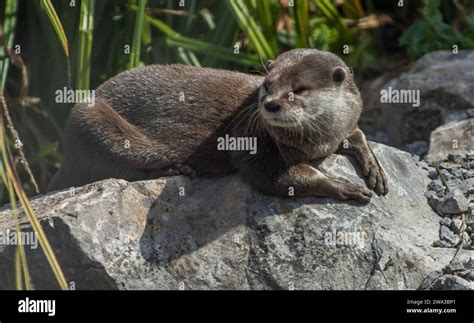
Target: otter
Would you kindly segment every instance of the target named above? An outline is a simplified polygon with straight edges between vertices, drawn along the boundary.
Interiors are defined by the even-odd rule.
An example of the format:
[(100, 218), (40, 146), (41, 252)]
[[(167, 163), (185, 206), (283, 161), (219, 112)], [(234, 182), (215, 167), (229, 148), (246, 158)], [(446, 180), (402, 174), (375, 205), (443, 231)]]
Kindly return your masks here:
[[(217, 177), (239, 172), (245, 182), (267, 195), (304, 197), (308, 196), (327, 197), (342, 200), (352, 199), (364, 203), (368, 203), (372, 195), (368, 189), (343, 179), (328, 177), (310, 164), (335, 152), (353, 155), (361, 165), (368, 187), (380, 195), (387, 195), (388, 188), (385, 174), (357, 124), (362, 108), (362, 101), (351, 71), (339, 57), (331, 53), (312, 49), (295, 49), (283, 53), (266, 64), (267, 75), (259, 76), (224, 70), (176, 65), (151, 65), (128, 70), (108, 80), (96, 89), (94, 106), (82, 102), (73, 108), (66, 124), (64, 140), (65, 154), (64, 162), (49, 184), (49, 191), (82, 185), (107, 178), (117, 178), (133, 181), (183, 174), (188, 176)], [(218, 149), (221, 138), (255, 139), (258, 147), (252, 152), (242, 149)]]

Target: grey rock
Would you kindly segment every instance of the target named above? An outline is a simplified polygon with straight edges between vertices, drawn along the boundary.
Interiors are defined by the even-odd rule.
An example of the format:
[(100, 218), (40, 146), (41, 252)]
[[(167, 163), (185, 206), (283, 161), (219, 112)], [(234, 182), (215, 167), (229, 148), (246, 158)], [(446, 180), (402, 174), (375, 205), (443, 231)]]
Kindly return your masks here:
[[(442, 169), (445, 169), (451, 171), (454, 169), (459, 168), (462, 166), (458, 163), (456, 163), (444, 161), (439, 163), (439, 167)], [(449, 156), (453, 156), (451, 154), (447, 157), (449, 158)]]
[(458, 189), (449, 192), (435, 204), (429, 203), (441, 214), (459, 214), (467, 211), (469, 206), (469, 201), (465, 197), (463, 193)]
[(474, 215), (469, 215), (466, 219), (466, 223), (467, 227), (470, 232), (474, 232)]
[[(450, 51), (442, 51), (429, 53), (421, 58), (407, 71), (395, 79), (387, 83), (384, 87), (387, 91), (390, 87), (395, 90), (420, 90), (420, 106), (414, 106), (413, 102), (399, 103), (380, 103), (382, 114), (382, 123), (393, 145), (399, 146), (416, 141), (428, 141), (432, 130), (441, 125), (453, 121), (459, 121), (466, 118), (466, 110), (474, 108), (474, 93), (472, 85), (474, 81), (474, 51), (470, 50), (454, 54)], [(457, 153), (453, 150), (445, 153)], [(433, 149), (430, 142), (430, 151)]]
[(468, 281), (473, 282), (474, 282), (474, 270), (464, 270), (464, 271), (457, 273), (457, 275), (463, 278)]
[(453, 153), (449, 154), (448, 155), (447, 157), (449, 161), (454, 162), (458, 164), (460, 163), (463, 158), (463, 155), (459, 154), (451, 154)]
[(441, 226), (440, 229), (440, 238), (448, 242), (454, 246), (456, 246), (461, 242), (461, 238), (453, 233), (449, 228), (445, 226)]
[(462, 220), (458, 217), (454, 218), (453, 218), (451, 223), (450, 226), (451, 230), (455, 233), (459, 233), (461, 229), (463, 224)]
[(453, 248), (454, 246), (453, 244), (445, 240), (440, 240), (442, 239), (435, 241), (432, 246), (434, 247), (443, 248)]
[(456, 260), (452, 262), (442, 270), (433, 271), (423, 280), (418, 289), (459, 289), (470, 290), (474, 289), (474, 258), (467, 258), (463, 260)]
[(434, 200), (436, 200), (431, 203), (439, 203), (440, 200), (443, 195), (436, 192), (432, 190), (430, 190), (426, 192), (425, 195), (429, 201)]
[(442, 274), (444, 274), (442, 270), (439, 270), (431, 272), (428, 276), (427, 276), (424, 278), (422, 282), (418, 288), (423, 290), (427, 289), (438, 279), (444, 275)]
[(463, 267), (467, 270), (474, 270), (474, 258), (469, 258), (462, 262), (463, 263)]
[(466, 269), (464, 266), (463, 262), (459, 261), (454, 261), (445, 268), (444, 272), (448, 274), (455, 274), (458, 272), (464, 271)]
[(443, 275), (443, 276), (435, 281), (431, 289), (448, 290), (470, 290), (474, 289), (474, 283), (455, 275)]
[(430, 135), (430, 143), (428, 152), (425, 159), (430, 162), (434, 162), (444, 160), (449, 153), (459, 154), (460, 153), (464, 154), (472, 152), (474, 148), (474, 135), (473, 131), (474, 127), (474, 119), (467, 119), (469, 120), (454, 121), (442, 125), (433, 130)]
[(474, 109), (470, 109), (466, 110), (466, 115), (471, 118), (474, 118)]
[(438, 174), (436, 170), (437, 169), (430, 169), (428, 173), (428, 177), (433, 180), (437, 179), (438, 178)]
[[(439, 216), (428, 206), (424, 193), (429, 180), (407, 153), (378, 144), (370, 144), (388, 176), (389, 194), (384, 197), (374, 196), (368, 205), (317, 198), (280, 198), (262, 195), (246, 185), (236, 176), (215, 179), (189, 178), (181, 176), (131, 183), (121, 180), (111, 179), (76, 188), (36, 197), (31, 202), (69, 282), (73, 281), (77, 289), (371, 289), (415, 289), (430, 272), (444, 268), (453, 256), (454, 249), (436, 248), (431, 246), (439, 237)], [(25, 248), (35, 289), (59, 288), (41, 250)], [(361, 185), (365, 185), (351, 159), (341, 155), (333, 155), (317, 166), (331, 176), (343, 177)], [(0, 245), (0, 289), (14, 289), (14, 246)], [(5, 207), (0, 213), (0, 231), (14, 228), (11, 210)], [(32, 230), (21, 212), (19, 216), (23, 230)], [(464, 250), (460, 257), (473, 257), (474, 251)]]
[(466, 184), (468, 194), (474, 194), (474, 178), (472, 177), (465, 180), (465, 186)]
[(468, 179), (470, 178), (474, 178), (474, 170), (472, 170), (462, 169), (463, 174), (463, 178)]
[(428, 186), (429, 189), (434, 191), (439, 194), (439, 193), (443, 193), (445, 192), (445, 188), (441, 180), (437, 179), (435, 179), (430, 182)]
[(451, 179), (446, 183), (449, 190), (452, 191), (458, 190), (461, 191), (463, 195), (469, 194), (468, 193), (468, 185), (466, 180), (454, 178), (455, 179)]
[(460, 168), (453, 168), (455, 169), (451, 169), (451, 173), (454, 177), (461, 178), (463, 177), (463, 173)]
[[(367, 140), (368, 140), (388, 145), (390, 141), (387, 135), (384, 131), (377, 131), (374, 133), (370, 132), (366, 134)], [(364, 107), (366, 106), (364, 103)], [(365, 102), (367, 101), (362, 101)]]
[(440, 171), (440, 175), (447, 181), (455, 177), (446, 169), (441, 169)]
[(447, 216), (446, 216), (441, 219), (443, 220), (440, 220), (440, 225), (445, 225), (443, 226), (451, 227), (451, 223), (453, 222), (451, 218)]
[(465, 231), (462, 233), (462, 237), (463, 243), (464, 243), (463, 248), (469, 248), (469, 247), (472, 243), (472, 239), (471, 239), (469, 234), (467, 234), (469, 233)]
[(402, 150), (406, 151), (412, 154), (420, 156), (426, 154), (428, 150), (428, 142), (424, 141), (415, 141), (415, 142), (407, 144), (405, 144), (402, 148)]

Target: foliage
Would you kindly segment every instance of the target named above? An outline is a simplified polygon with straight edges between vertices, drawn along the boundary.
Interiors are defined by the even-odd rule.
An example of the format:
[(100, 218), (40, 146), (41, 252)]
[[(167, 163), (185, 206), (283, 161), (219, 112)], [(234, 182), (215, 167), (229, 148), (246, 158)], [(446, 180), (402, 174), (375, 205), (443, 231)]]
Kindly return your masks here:
[[(11, 205), (15, 230), (19, 237), (21, 231), (18, 206), (17, 205), (17, 197), (23, 210), (22, 210), (30, 224), (33, 231), (37, 236), (42, 250), (58, 282), (60, 288), (67, 290), (68, 286), (65, 277), (46, 236), (30, 203), (16, 171), (14, 156), (11, 151), (10, 142), (6, 134), (3, 115), (0, 115), (0, 178), (2, 185), (2, 191), (5, 187)], [(15, 56), (8, 46), (2, 47), (2, 63), (1, 67), (2, 81), (0, 85), (1, 98), (0, 99), (2, 109), (7, 121), (10, 135), (12, 140), (15, 144), (15, 149), (20, 150), (19, 157), (21, 163), (30, 176), (30, 181), (36, 184), (27, 161), (22, 150), (22, 145), (17, 132), (13, 124), (4, 91), (6, 75), (8, 71), (9, 61), (13, 59), (15, 65), (20, 64), (21, 60)], [(25, 288), (29, 290), (33, 287), (27, 264), (27, 260), (25, 250), (23, 244), (17, 244), (15, 254), (15, 276), (16, 288), (20, 290)], [(16, 0), (7, 0), (5, 8), (5, 21), (2, 28), (5, 32), (3, 38), (7, 44), (11, 44), (13, 38), (16, 21), (16, 17), (17, 5)], [(42, 1), (48, 8), (48, 14), (53, 24), (58, 24), (57, 16), (49, 1)]]
[(457, 45), (459, 49), (463, 49), (474, 48), (474, 9), (466, 17), (467, 26), (462, 32), (455, 32), (450, 25), (443, 21), (443, 16), (441, 10), (441, 0), (423, 0), (424, 5), (421, 10), (423, 18), (415, 23), (408, 29), (405, 32), (400, 39), (400, 45), (407, 45), (409, 55), (413, 57), (418, 57), (426, 53), (436, 50), (452, 50), (454, 45)]

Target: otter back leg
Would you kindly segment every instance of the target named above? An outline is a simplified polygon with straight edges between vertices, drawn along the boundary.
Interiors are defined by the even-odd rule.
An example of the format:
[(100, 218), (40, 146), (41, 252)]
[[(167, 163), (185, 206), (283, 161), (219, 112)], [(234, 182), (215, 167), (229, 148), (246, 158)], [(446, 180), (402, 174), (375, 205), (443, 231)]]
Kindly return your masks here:
[(374, 190), (379, 195), (386, 195), (388, 192), (388, 184), (383, 170), (368, 144), (364, 134), (360, 129), (357, 129), (351, 136), (347, 138), (347, 142), (341, 144), (337, 152), (354, 156), (362, 166), (363, 173), (367, 180), (368, 187)]
[(166, 168), (172, 166), (175, 162), (158, 153), (166, 150), (165, 146), (153, 141), (148, 137), (139, 129), (130, 123), (117, 112), (108, 104), (100, 99), (97, 99), (94, 106), (88, 106), (85, 104), (81, 104), (75, 107), (71, 116), (71, 123), (66, 131), (66, 135), (73, 136), (81, 136), (92, 144), (101, 146), (103, 152), (109, 155), (113, 159), (120, 162), (130, 168), (137, 169), (148, 170)]

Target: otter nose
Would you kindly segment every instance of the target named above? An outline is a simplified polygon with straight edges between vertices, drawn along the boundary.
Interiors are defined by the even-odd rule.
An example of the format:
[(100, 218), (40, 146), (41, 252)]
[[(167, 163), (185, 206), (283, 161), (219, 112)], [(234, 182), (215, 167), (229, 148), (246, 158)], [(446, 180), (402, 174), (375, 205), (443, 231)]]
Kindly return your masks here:
[(269, 112), (277, 112), (281, 108), (280, 104), (274, 101), (270, 101), (270, 102), (265, 103), (264, 108)]

